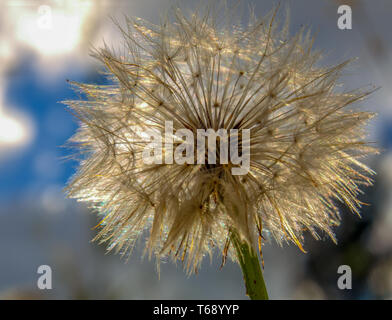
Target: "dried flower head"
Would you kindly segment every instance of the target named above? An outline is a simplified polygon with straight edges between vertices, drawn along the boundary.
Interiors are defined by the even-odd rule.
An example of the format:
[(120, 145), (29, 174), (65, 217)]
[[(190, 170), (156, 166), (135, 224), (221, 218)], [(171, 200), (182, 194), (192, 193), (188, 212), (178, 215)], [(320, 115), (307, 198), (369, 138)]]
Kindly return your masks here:
[[(232, 10), (224, 10), (220, 17), (211, 10), (186, 16), (177, 8), (172, 17), (158, 26), (139, 19), (126, 18), (126, 28), (121, 28), (126, 48), (120, 55), (106, 47), (95, 52), (95, 56), (104, 64), (111, 82), (107, 85), (73, 84), (86, 96), (84, 100), (66, 102), (81, 122), (80, 128), (71, 140), (83, 154), (79, 170), (68, 186), (68, 196), (92, 203), (104, 217), (97, 238), (123, 253), (130, 252), (137, 238), (147, 231), (146, 248), (149, 254), (183, 260), (188, 271), (194, 271), (206, 253), (210, 254), (215, 246), (221, 249), (224, 257), (233, 256), (229, 233), (235, 230), (241, 238), (255, 248), (266, 231), (279, 242), (292, 241), (302, 249), (303, 232), (308, 231), (317, 239), (320, 229), (334, 239), (332, 227), (339, 223), (339, 213), (334, 198), (346, 204), (355, 212), (361, 203), (356, 199), (360, 186), (370, 184), (370, 170), (357, 159), (373, 151), (364, 138), (363, 125), (373, 114), (347, 109), (351, 104), (368, 96), (368, 91), (339, 91), (337, 80), (347, 62), (331, 67), (320, 67), (321, 53), (312, 49), (312, 36), (303, 30), (290, 38), (287, 24), (278, 24), (276, 10), (260, 20), (251, 16), (247, 27), (233, 24)], [(250, 129), (250, 171), (239, 177), (231, 173), (234, 163), (199, 164), (179, 163), (146, 164), (141, 156), (148, 142), (143, 133), (151, 127), (164, 135), (166, 121), (173, 121), (174, 130), (185, 128), (194, 132), (198, 129)]]

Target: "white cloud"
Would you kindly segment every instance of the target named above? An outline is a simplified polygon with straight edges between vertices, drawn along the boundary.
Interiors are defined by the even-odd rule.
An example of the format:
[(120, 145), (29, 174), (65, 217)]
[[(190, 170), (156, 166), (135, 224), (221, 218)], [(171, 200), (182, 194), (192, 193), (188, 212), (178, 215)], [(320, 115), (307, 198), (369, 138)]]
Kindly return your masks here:
[(3, 94), (0, 80), (0, 161), (1, 161), (14, 155), (30, 143), (34, 136), (34, 126), (30, 116), (15, 109), (16, 108), (5, 107), (3, 99)]

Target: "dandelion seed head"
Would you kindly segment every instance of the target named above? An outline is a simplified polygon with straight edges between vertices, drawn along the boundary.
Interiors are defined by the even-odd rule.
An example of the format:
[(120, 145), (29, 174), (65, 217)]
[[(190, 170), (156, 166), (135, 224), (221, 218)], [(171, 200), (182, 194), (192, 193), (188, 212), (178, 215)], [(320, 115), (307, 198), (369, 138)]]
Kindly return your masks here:
[[(95, 55), (104, 65), (111, 85), (73, 84), (86, 98), (66, 102), (80, 121), (80, 127), (70, 141), (81, 152), (80, 166), (68, 187), (68, 195), (81, 201), (89, 202), (104, 216), (96, 239), (107, 244), (109, 249), (124, 253), (130, 252), (139, 237), (146, 235), (146, 252), (161, 259), (168, 257), (183, 261), (188, 271), (196, 270), (204, 257), (217, 248), (235, 259), (232, 248), (225, 250), (232, 230), (236, 230), (241, 238), (256, 248), (259, 238), (264, 234), (280, 243), (291, 242), (302, 248), (304, 232), (310, 232), (317, 240), (321, 231), (335, 240), (333, 227), (339, 224), (339, 214), (336, 199), (357, 213), (360, 203), (357, 198), (361, 186), (370, 184), (371, 170), (360, 162), (360, 158), (375, 151), (366, 141), (364, 125), (373, 114), (354, 110), (350, 106), (368, 96), (369, 90), (342, 91), (339, 87), (339, 77), (347, 62), (331, 67), (322, 66), (320, 53), (312, 48), (313, 40), (308, 32), (302, 30), (290, 38), (287, 23), (279, 24), (276, 9), (262, 19), (251, 18), (248, 25), (233, 24), (232, 9), (221, 10), (219, 15), (211, 12), (186, 15), (179, 9), (174, 9), (171, 21), (156, 25), (138, 18), (126, 18), (125, 28), (120, 26), (125, 46), (119, 53), (107, 47), (95, 51)], [(233, 162), (210, 165), (166, 163), (146, 164), (141, 157), (146, 146), (146, 129), (152, 129), (164, 136), (166, 121), (172, 121), (174, 130), (185, 128), (196, 134), (197, 129), (250, 129), (250, 169), (246, 175), (236, 176), (231, 173)], [(176, 137), (175, 144), (183, 140)]]

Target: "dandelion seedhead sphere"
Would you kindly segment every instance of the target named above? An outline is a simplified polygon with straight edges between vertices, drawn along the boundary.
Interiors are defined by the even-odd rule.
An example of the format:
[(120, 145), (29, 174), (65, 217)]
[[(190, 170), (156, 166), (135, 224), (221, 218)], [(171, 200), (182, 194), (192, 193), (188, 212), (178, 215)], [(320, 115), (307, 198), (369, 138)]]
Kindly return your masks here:
[[(247, 26), (234, 23), (233, 10), (209, 9), (187, 15), (177, 8), (159, 26), (136, 18), (127, 18), (125, 26), (120, 27), (124, 43), (117, 52), (107, 46), (94, 52), (105, 67), (111, 84), (99, 85), (72, 83), (82, 94), (82, 100), (66, 102), (82, 124), (71, 140), (80, 152), (80, 167), (68, 187), (68, 196), (91, 203), (103, 217), (97, 239), (108, 244), (108, 248), (128, 254), (138, 238), (145, 239), (147, 254), (182, 260), (186, 269), (191, 272), (196, 270), (205, 255), (217, 248), (226, 256), (237, 259), (231, 237), (232, 233), (255, 250), (260, 246), (264, 234), (274, 238), (279, 243), (292, 242), (302, 249), (303, 233), (309, 232), (317, 239), (321, 231), (335, 240), (332, 228), (340, 222), (336, 199), (356, 212), (360, 204), (357, 198), (361, 185), (369, 185), (371, 171), (358, 159), (374, 151), (365, 140), (364, 124), (373, 116), (367, 112), (354, 111), (349, 105), (366, 97), (370, 91), (346, 91), (339, 89), (338, 78), (347, 62), (331, 67), (320, 66), (321, 53), (312, 49), (313, 38), (303, 30), (290, 37), (287, 23), (278, 23), (277, 9), (260, 20), (251, 14)], [(178, 133), (185, 129), (197, 136), (197, 130), (226, 130), (230, 138), (234, 129), (241, 138), (243, 130), (249, 131), (249, 169), (242, 175), (234, 175), (231, 169), (240, 167), (239, 162), (219, 160), (220, 147), (216, 147), (217, 162), (208, 164), (208, 152), (206, 147), (204, 164), (190, 161), (173, 161), (173, 154), (189, 152), (196, 157), (195, 143)], [(146, 162), (143, 156), (151, 143), (151, 130), (162, 136), (161, 163)], [(240, 143), (238, 153), (244, 155), (244, 146)], [(167, 122), (172, 124), (172, 131), (167, 132)]]

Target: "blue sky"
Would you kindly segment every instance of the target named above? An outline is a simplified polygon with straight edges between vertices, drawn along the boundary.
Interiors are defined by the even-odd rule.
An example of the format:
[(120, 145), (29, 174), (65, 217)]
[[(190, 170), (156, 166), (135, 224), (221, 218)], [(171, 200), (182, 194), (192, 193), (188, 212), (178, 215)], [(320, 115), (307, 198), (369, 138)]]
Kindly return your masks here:
[[(2, 198), (17, 197), (26, 190), (31, 184), (42, 185), (46, 183), (64, 184), (73, 171), (73, 165), (72, 161), (61, 162), (61, 158), (67, 155), (70, 151), (61, 147), (72, 134), (77, 127), (77, 123), (61, 102), (63, 100), (76, 98), (66, 81), (68, 76), (77, 81), (86, 81), (86, 75), (72, 73), (53, 78), (49, 81), (43, 81), (34, 69), (30, 59), (26, 58), (8, 78), (8, 88), (6, 92), (6, 98), (9, 103), (17, 106), (23, 111), (29, 114), (35, 124), (35, 136), (32, 144), (15, 157), (0, 166), (1, 181), (0, 186), (0, 193)], [(47, 170), (41, 170), (34, 165), (42, 155), (42, 161), (46, 161)]]

